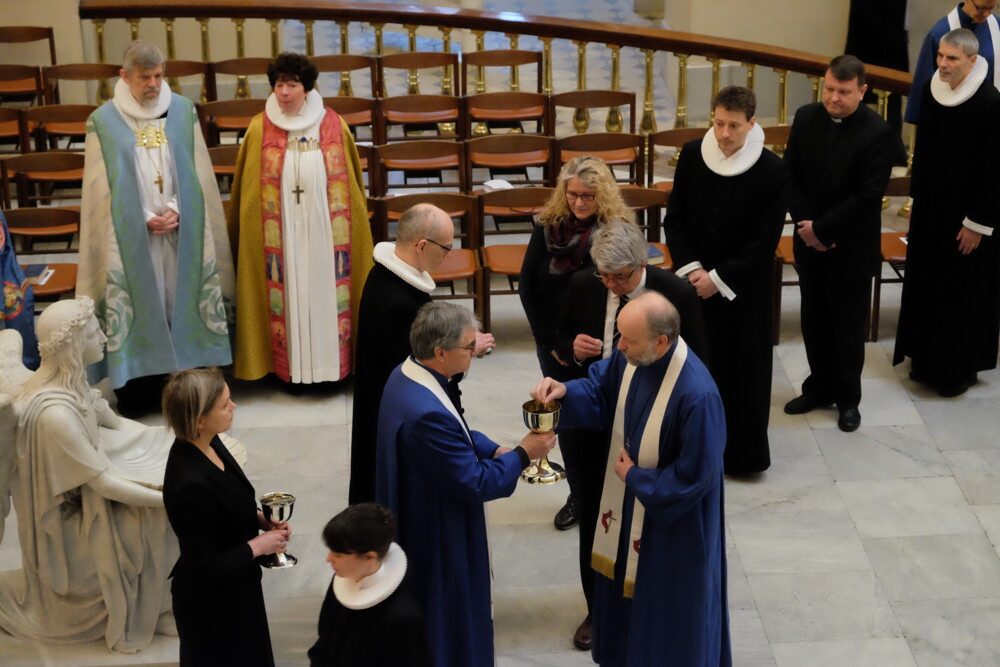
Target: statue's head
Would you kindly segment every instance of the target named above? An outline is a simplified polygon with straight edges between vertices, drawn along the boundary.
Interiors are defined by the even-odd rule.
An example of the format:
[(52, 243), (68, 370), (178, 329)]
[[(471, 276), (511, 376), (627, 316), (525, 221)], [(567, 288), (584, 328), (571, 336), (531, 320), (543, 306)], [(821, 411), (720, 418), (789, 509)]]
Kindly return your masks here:
[(39, 342), (39, 349), (43, 362), (47, 360), (78, 360), (85, 366), (100, 361), (103, 357), (106, 340), (94, 312), (94, 302), (89, 296), (79, 296), (75, 299), (58, 301), (47, 308), (39, 318), (37, 326), (37, 335)]

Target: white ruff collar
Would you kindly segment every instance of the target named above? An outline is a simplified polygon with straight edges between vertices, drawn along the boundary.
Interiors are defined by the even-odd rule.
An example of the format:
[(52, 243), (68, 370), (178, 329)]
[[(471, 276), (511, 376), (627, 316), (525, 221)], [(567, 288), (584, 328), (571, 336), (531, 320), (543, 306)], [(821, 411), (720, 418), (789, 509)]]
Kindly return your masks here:
[(123, 116), (139, 120), (152, 120), (160, 117), (168, 110), (171, 100), (171, 91), (166, 81), (162, 82), (158, 99), (154, 105), (150, 106), (143, 105), (134, 99), (125, 81), (119, 78), (115, 85), (113, 103)]
[(757, 161), (762, 153), (764, 146), (764, 131), (758, 122), (748, 133), (746, 143), (731, 156), (727, 157), (719, 147), (713, 128), (710, 127), (701, 144), (701, 153), (706, 166), (715, 173), (721, 176), (733, 176), (741, 174), (750, 169)]
[(988, 72), (988, 65), (983, 57), (979, 55), (970, 72), (957, 88), (953, 89), (949, 84), (941, 80), (939, 71), (935, 71), (931, 80), (930, 89), (935, 100), (942, 105), (948, 107), (957, 106), (965, 102), (975, 94), (985, 79)]
[(332, 589), (337, 599), (344, 607), (354, 610), (368, 609), (382, 602), (394, 593), (404, 578), (407, 568), (407, 559), (399, 544), (392, 542), (379, 570), (360, 581), (338, 576), (333, 578)]
[(418, 272), (416, 268), (405, 262), (395, 254), (395, 244), (390, 242), (380, 242), (374, 248), (374, 260), (408, 284), (419, 290), (429, 294), (436, 288), (436, 283), (427, 271)]
[(295, 115), (288, 115), (283, 112), (273, 92), (268, 96), (265, 107), (265, 112), (272, 123), (287, 132), (301, 131), (311, 127), (323, 117), (325, 110), (322, 97), (317, 90), (314, 89), (307, 94), (304, 104)]

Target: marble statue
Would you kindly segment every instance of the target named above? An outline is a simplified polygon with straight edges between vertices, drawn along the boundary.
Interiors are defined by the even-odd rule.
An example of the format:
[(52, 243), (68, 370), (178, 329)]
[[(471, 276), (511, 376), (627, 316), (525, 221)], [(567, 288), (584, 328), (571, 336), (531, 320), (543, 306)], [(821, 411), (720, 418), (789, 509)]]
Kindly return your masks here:
[[(164, 509), (161, 490), (165, 464), (174, 436), (164, 427), (148, 427), (118, 416), (86, 379), (86, 366), (102, 359), (106, 340), (88, 296), (51, 304), (39, 318), (37, 328), (41, 365), (33, 375), (12, 361), (15, 345), (5, 337), (0, 348), (0, 513), (0, 538), (12, 498), (22, 558), (22, 570), (0, 572), (0, 628), (19, 638), (54, 643), (88, 642), (103, 638), (110, 650), (129, 654), (148, 646), (154, 633), (175, 634), (167, 578), (179, 551)], [(230, 438), (226, 443), (242, 466), (246, 459), (243, 446)]]

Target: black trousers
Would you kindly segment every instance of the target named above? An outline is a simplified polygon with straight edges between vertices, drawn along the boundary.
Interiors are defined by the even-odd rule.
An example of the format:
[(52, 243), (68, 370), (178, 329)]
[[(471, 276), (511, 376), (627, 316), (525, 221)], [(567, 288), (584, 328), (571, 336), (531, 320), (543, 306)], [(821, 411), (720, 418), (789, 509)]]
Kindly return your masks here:
[(858, 407), (861, 397), (861, 375), (864, 363), (865, 328), (871, 295), (871, 277), (847, 278), (826, 268), (820, 270), (802, 265), (798, 269), (800, 281), (801, 307), (801, 327), (811, 374), (803, 383), (802, 393), (819, 403), (836, 403), (840, 409)]

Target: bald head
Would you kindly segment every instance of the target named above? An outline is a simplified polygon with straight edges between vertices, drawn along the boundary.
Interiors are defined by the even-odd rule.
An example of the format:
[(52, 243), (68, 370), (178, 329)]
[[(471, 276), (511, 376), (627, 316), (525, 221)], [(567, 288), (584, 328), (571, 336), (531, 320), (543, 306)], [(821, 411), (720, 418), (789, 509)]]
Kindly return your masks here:
[(663, 357), (680, 335), (680, 315), (671, 302), (659, 293), (647, 292), (627, 303), (618, 316), (618, 326), (621, 336), (618, 347), (629, 362), (637, 366), (648, 366)]
[(433, 271), (446, 257), (454, 240), (454, 225), (449, 215), (439, 207), (429, 204), (417, 204), (405, 211), (398, 224), (395, 254), (404, 261), (420, 271)]
[(425, 238), (436, 238), (435, 235), (444, 224), (451, 224), (450, 219), (444, 211), (438, 207), (430, 204), (416, 204), (404, 212), (398, 223), (397, 240), (405, 244), (414, 243)]

